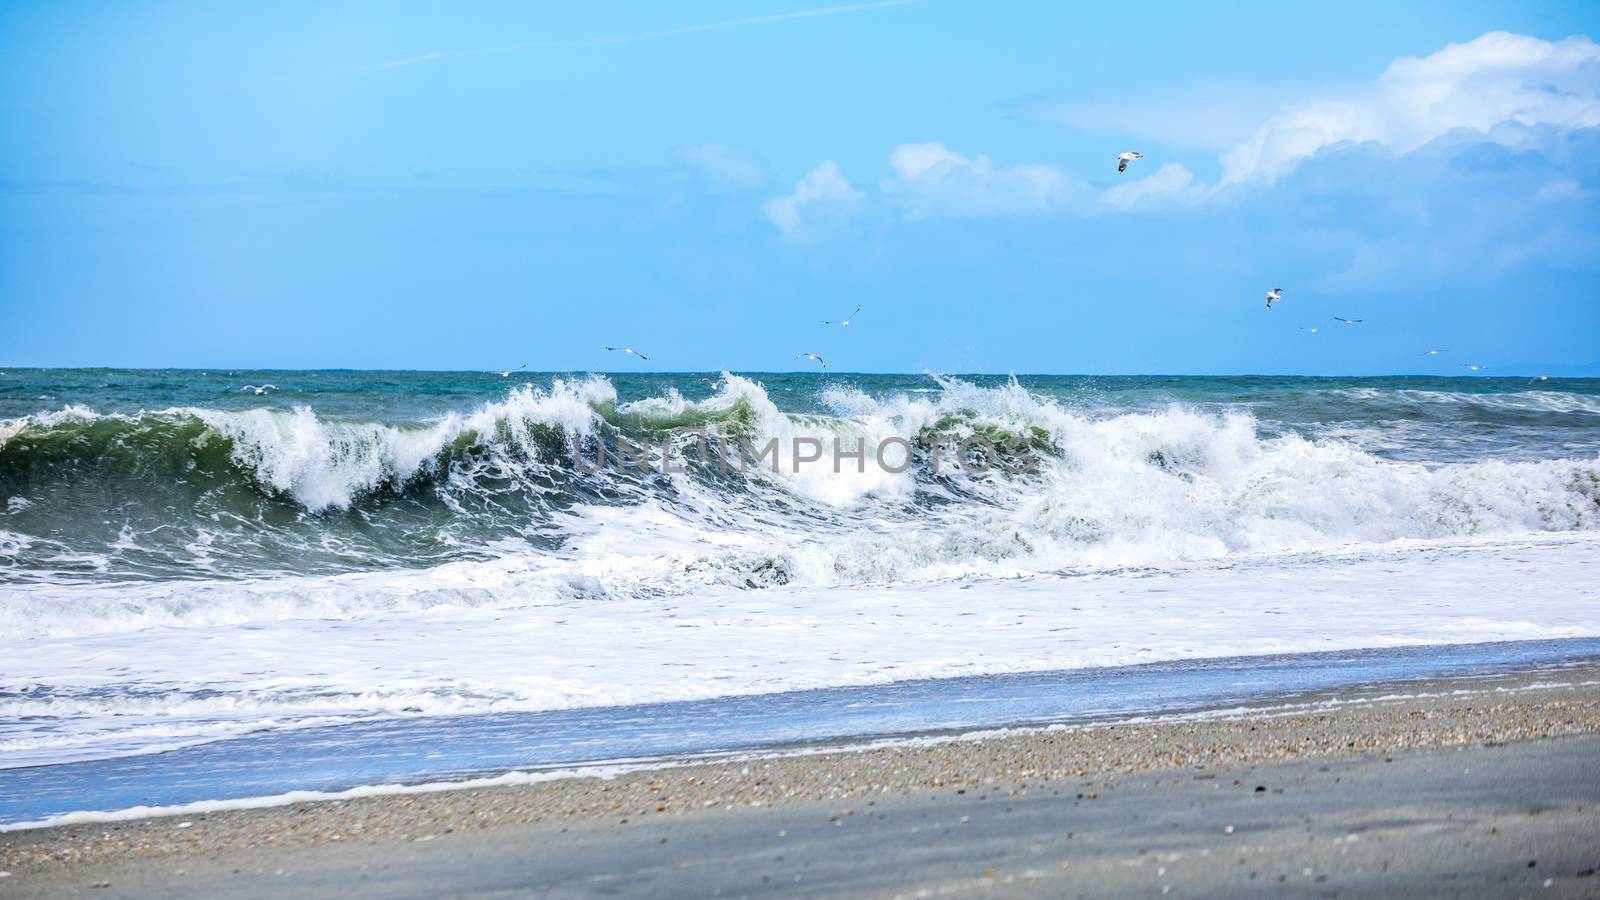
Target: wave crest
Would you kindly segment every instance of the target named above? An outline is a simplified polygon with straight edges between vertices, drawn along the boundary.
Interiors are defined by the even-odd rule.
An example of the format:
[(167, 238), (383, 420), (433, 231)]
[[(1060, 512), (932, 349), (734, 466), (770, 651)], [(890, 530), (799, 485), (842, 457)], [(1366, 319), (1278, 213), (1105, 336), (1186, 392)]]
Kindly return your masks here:
[[(1014, 380), (992, 388), (936, 377), (937, 392), (870, 395), (845, 383), (828, 385), (815, 399), (828, 414), (786, 414), (755, 380), (725, 374), (710, 397), (691, 401), (675, 391), (622, 404), (612, 383), (596, 376), (518, 387), (475, 409), (419, 423), (332, 420), (305, 407), (232, 411), (189, 408), (106, 416), (77, 406), (0, 424), (0, 499), (7, 499), (0, 551), (0, 578), (259, 575), (333, 572), (515, 557), (628, 560), (639, 578), (622, 584), (585, 570), (602, 592), (674, 591), (712, 583), (745, 587), (997, 574), (1165, 562), (1374, 542), (1600, 528), (1600, 462), (1591, 459), (1421, 466), (1384, 460), (1350, 443), (1264, 429), (1246, 413), (1206, 413), (1181, 405), (1134, 413), (1078, 408), (1030, 393)], [(699, 427), (778, 445), (776, 465), (724, 469), (692, 459), (684, 471), (585, 471), (572, 457), (605, 440), (652, 441), (658, 458), (676, 430)], [(795, 440), (873, 448), (892, 440), (912, 449), (907, 469), (830, 458), (796, 466)], [(1015, 449), (1033, 464), (1027, 475), (1004, 467), (985, 472), (951, 464), (963, 441), (975, 437)]]

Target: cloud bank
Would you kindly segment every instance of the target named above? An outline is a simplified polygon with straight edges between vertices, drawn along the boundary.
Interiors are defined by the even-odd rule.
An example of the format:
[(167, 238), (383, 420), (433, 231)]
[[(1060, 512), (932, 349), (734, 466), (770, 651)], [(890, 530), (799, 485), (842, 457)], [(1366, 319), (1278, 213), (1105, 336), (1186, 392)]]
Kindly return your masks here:
[(1344, 97), (1285, 107), (1222, 155), (1221, 185), (1275, 180), (1323, 148), (1345, 141), (1376, 141), (1405, 154), (1455, 129), (1469, 129), (1491, 135), (1501, 123), (1584, 128), (1600, 125), (1600, 46), (1583, 35), (1555, 42), (1495, 31), (1463, 44), (1452, 44), (1427, 57), (1396, 59), (1369, 89)]
[[(766, 216), (785, 235), (799, 234), (806, 226), (876, 206), (907, 221), (1148, 211), (1210, 202), (1238, 202), (1242, 190), (1266, 190), (1320, 154), (1348, 144), (1372, 144), (1383, 151), (1366, 157), (1370, 165), (1382, 166), (1460, 131), (1476, 141), (1553, 154), (1548, 141), (1529, 143), (1536, 128), (1573, 132), (1600, 126), (1600, 46), (1584, 35), (1553, 41), (1495, 31), (1422, 57), (1396, 59), (1371, 85), (1283, 105), (1230, 143), (1196, 125), (1192, 117), (1175, 120), (1177, 143), (1196, 142), (1224, 147), (1215, 161), (1220, 173), (1215, 183), (1203, 183), (1181, 162), (1165, 161), (1151, 174), (1098, 190), (1059, 167), (1035, 163), (1000, 164), (984, 154), (966, 155), (937, 142), (907, 143), (891, 148), (887, 176), (872, 195), (850, 186), (829, 162), (803, 178), (793, 194), (767, 201)], [(1170, 103), (1153, 110), (1130, 108), (1109, 124), (1159, 121), (1171, 111)], [(1053, 108), (1040, 116), (1086, 126), (1094, 114)], [(1582, 189), (1577, 180), (1535, 188), (1548, 194)], [(1250, 109), (1258, 111), (1266, 90), (1244, 91)]]

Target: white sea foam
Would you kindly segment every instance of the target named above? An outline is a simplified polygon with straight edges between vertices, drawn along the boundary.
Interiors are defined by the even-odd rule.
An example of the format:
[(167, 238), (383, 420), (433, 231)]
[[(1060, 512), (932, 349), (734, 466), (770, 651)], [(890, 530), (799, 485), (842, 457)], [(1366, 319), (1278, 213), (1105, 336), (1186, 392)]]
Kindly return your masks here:
[[(777, 587), (759, 592), (715, 585), (678, 598), (637, 593), (507, 609), (487, 605), (371, 610), (358, 617), (311, 619), (264, 628), (235, 624), (194, 624), (68, 637), (0, 637), (0, 694), (6, 695), (0, 761), (8, 765), (129, 752), (141, 743), (168, 744), (225, 736), (239, 726), (292, 727), (299, 721), (379, 715), (444, 715), (616, 705), (966, 675), (1078, 668), (1224, 656), (1600, 635), (1600, 535), (1575, 535), (1351, 548), (1315, 554), (1250, 556), (1188, 567), (848, 588)], [(458, 571), (462, 590), (484, 589), (487, 572)], [(387, 575), (402, 586), (409, 575)]]
[[(1249, 415), (1201, 413), (1182, 407), (1095, 419), (1033, 396), (1015, 382), (993, 389), (942, 379), (940, 395), (871, 396), (844, 386), (829, 387), (820, 398), (836, 416), (782, 414), (756, 382), (725, 375), (720, 391), (696, 403), (675, 394), (614, 408), (616, 394), (603, 379), (556, 383), (549, 391), (519, 388), (468, 415), (448, 416), (422, 428), (322, 421), (308, 411), (190, 412), (230, 439), (234, 458), (266, 486), (297, 498), (309, 511), (344, 505), (379, 483), (403, 481), (436, 464), (442, 447), (465, 438), (489, 446), (501, 477), (529, 468), (542, 452), (530, 430), (536, 425), (589, 434), (603, 415), (670, 425), (722, 420), (739, 411), (759, 439), (779, 442), (779, 470), (754, 469), (746, 491), (732, 492), (677, 474), (672, 497), (636, 493), (628, 503), (571, 506), (562, 513), (560, 550), (507, 549), (498, 560), (450, 563), (425, 570), (308, 577), (18, 586), (0, 597), (0, 627), (17, 636), (67, 636), (131, 631), (154, 626), (211, 626), (455, 607), (493, 609), (685, 596), (713, 587), (832, 587), (1010, 576), (1132, 565), (1172, 565), (1233, 555), (1313, 551), (1346, 545), (1600, 529), (1600, 460), (1486, 462), (1428, 467), (1388, 462), (1344, 442), (1263, 436)], [(795, 437), (873, 445), (890, 438), (927, 443), (984, 433), (1021, 436), (1041, 447), (1036, 475), (1016, 478), (946, 467), (940, 479), (849, 462), (837, 474), (830, 459), (795, 471), (790, 455)], [(214, 536), (205, 529), (188, 546), (198, 571), (208, 564)], [(14, 556), (27, 546), (26, 535), (0, 537), (0, 554)], [(137, 537), (125, 528), (109, 551), (133, 549)], [(93, 417), (82, 409), (50, 416)], [(918, 503), (933, 495), (953, 502)]]

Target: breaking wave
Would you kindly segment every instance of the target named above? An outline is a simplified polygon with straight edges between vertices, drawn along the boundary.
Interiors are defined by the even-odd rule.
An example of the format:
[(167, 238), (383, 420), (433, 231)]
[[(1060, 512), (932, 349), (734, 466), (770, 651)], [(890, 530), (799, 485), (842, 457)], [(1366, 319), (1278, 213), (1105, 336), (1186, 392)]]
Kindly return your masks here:
[[(1600, 462), (1591, 458), (1423, 466), (1383, 460), (1349, 443), (1266, 429), (1245, 413), (1204, 412), (1181, 405), (1135, 413), (1073, 409), (1011, 383), (996, 388), (939, 378), (936, 392), (874, 396), (837, 384), (819, 395), (824, 415), (782, 413), (758, 382), (725, 374), (710, 398), (694, 402), (674, 393), (621, 404), (610, 381), (595, 377), (522, 387), (476, 409), (421, 423), (322, 418), (310, 409), (226, 411), (193, 407), (115, 416), (75, 407), (0, 424), (0, 583), (32, 585), (0, 603), (0, 625), (17, 634), (54, 634), (301, 617), (338, 618), (379, 610), (464, 606), (498, 608), (673, 596), (696, 590), (882, 583), (1149, 565), (1380, 542), (1600, 529)], [(795, 441), (894, 448), (886, 462), (823, 459), (796, 466)], [(651, 447), (654, 465), (636, 470), (594, 465), (599, 449), (622, 439)], [(1000, 448), (1003, 464), (979, 472), (961, 453), (975, 435)], [(775, 441), (777, 457), (731, 466), (729, 443)], [(702, 430), (728, 439), (719, 447), (684, 430)]]

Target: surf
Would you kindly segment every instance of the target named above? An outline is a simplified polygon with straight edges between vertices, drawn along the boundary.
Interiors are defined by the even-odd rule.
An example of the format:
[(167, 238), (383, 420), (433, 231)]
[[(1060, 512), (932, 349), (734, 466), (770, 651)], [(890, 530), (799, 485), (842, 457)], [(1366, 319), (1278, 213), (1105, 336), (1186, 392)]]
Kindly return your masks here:
[[(0, 447), (0, 488), (8, 503), (0, 540), (0, 581), (17, 587), (0, 604), (0, 616), (25, 633), (238, 619), (242, 615), (359, 615), (362, 610), (463, 603), (497, 608), (586, 597), (679, 596), (714, 585), (752, 591), (777, 586), (848, 586), (1176, 564), (1242, 554), (1287, 553), (1407, 540), (1435, 540), (1600, 529), (1600, 460), (1568, 458), (1422, 465), (1382, 458), (1353, 443), (1266, 425), (1247, 411), (1204, 409), (1183, 402), (1132, 412), (1094, 399), (1044, 397), (1013, 379), (993, 385), (935, 376), (936, 393), (868, 392), (848, 383), (824, 383), (811, 412), (785, 411), (756, 379), (725, 374), (706, 397), (690, 400), (673, 388), (624, 403), (612, 381), (597, 375), (519, 386), (473, 408), (414, 422), (322, 415), (307, 405), (235, 410), (195, 407), (112, 414), (77, 406), (8, 421)], [(593, 466), (598, 448), (624, 440), (653, 448), (639, 467)], [(796, 457), (801, 447), (895, 448), (896, 460)], [(977, 439), (1011, 453), (1008, 466), (964, 466)], [(740, 446), (776, 447), (754, 467), (721, 456)], [(465, 571), (478, 571), (479, 588), (439, 587)], [(725, 437), (709, 456), (693, 450), (706, 433)], [(366, 586), (339, 576), (395, 571)], [(95, 584), (117, 584), (112, 602)]]

